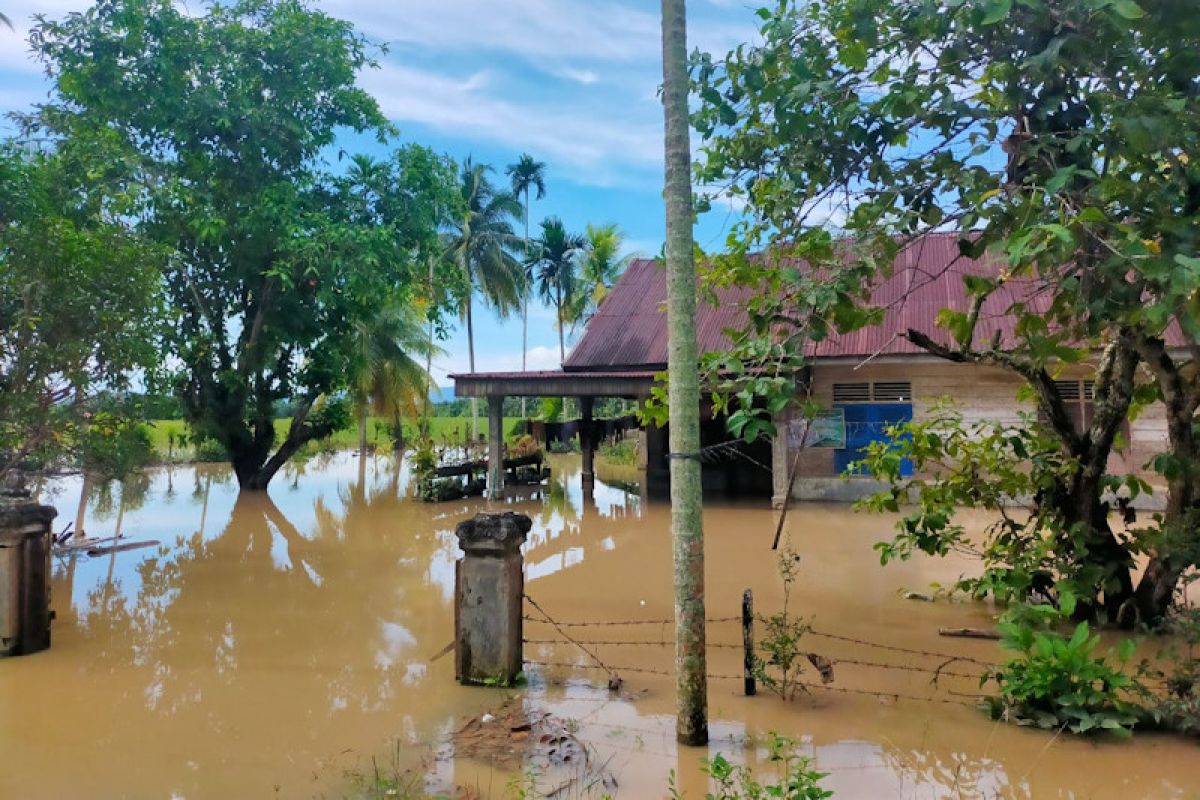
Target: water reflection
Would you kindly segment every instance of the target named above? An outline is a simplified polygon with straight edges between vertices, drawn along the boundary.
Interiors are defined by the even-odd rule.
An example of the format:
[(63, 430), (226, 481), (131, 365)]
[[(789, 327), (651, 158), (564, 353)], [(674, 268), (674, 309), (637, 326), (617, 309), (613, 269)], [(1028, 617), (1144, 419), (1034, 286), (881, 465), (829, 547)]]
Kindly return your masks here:
[[(134, 796), (143, 797), (341, 796), (343, 767), (390, 751), (393, 739), (414, 763), (465, 714), (476, 714), (498, 700), (494, 692), (456, 687), (451, 658), (434, 658), (452, 638), (455, 524), (485, 506), (475, 499), (428, 506), (409, 497), (408, 467), (402, 456), (361, 459), (343, 454), (290, 466), (269, 495), (239, 495), (226, 467), (204, 465), (153, 471), (124, 487), (85, 487), (77, 477), (47, 488), (60, 508), (74, 509), (83, 495), (89, 535), (160, 540), (161, 548), (56, 562), (54, 647), (43, 655), (0, 663), (0, 797)], [(771, 730), (802, 738), (842, 797), (1142, 796), (1141, 784), (1158, 796), (1181, 796), (1200, 779), (1194, 752), (1172, 740), (1143, 737), (1130, 745), (1102, 748), (992, 724), (972, 709), (824, 696), (799, 704), (739, 697), (731, 683), (713, 682), (714, 748), (740, 759), (762, 758), (761, 736)], [(552, 485), (517, 489), (503, 502), (536, 520), (526, 548), (528, 589), (549, 611), (565, 619), (666, 618), (673, 614), (668, 510), (628, 487), (599, 483), (585, 494), (575, 459), (555, 457)], [(906, 603), (896, 592), (952, 577), (962, 565), (919, 561), (882, 572), (870, 547), (888, 522), (829, 507), (804, 506), (791, 515), (790, 531), (804, 560), (797, 602), (827, 626), (875, 639), (938, 649), (937, 626), (986, 624), (988, 611), (980, 606)], [(612, 699), (590, 670), (531, 670), (530, 701), (582, 722), (580, 730), (612, 764), (626, 797), (662, 796), (672, 767), (689, 796), (704, 796), (696, 752), (675, 750), (672, 728), (673, 687), (669, 679), (631, 673), (624, 696)], [(762, 609), (779, 602), (769, 545), (776, 517), (759, 506), (713, 505), (707, 511), (709, 611), (715, 617), (737, 612), (743, 588), (753, 586)], [(619, 663), (664, 670), (671, 666), (670, 631), (651, 626), (644, 647), (604, 652)], [(433, 763), (430, 779), (472, 784), (481, 767), (461, 760)], [(577, 653), (536, 644), (528, 657), (587, 664)], [(737, 651), (714, 651), (713, 672), (737, 673)], [(897, 691), (921, 692), (919, 680), (889, 674)], [(732, 642), (737, 631), (715, 625), (709, 639)], [(974, 654), (989, 643), (963, 643)]]

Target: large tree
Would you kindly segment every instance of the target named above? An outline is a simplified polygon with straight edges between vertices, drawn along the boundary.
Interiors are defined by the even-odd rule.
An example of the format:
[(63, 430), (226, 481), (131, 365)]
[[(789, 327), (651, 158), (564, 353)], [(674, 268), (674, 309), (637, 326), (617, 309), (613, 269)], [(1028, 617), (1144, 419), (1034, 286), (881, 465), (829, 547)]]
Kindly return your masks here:
[(91, 173), (92, 158), (119, 157), (95, 141), (51, 151), (38, 151), (11, 141), (0, 143), (0, 479), (25, 460), (45, 465), (77, 454), (82, 442), (82, 427), (97, 391), (124, 389), (134, 374), (155, 367), (161, 251), (129, 233), (120, 218), (135, 211), (128, 196), (106, 185), (103, 173)]
[[(459, 180), (460, 203), (445, 238), (445, 253), (448, 260), (457, 267), (465, 286), (460, 309), (467, 328), (469, 369), (475, 372), (474, 327), (474, 297), (477, 292), (500, 318), (504, 318), (519, 308), (526, 283), (520, 261), (512, 254), (520, 248), (521, 240), (514, 234), (513, 223), (521, 214), (521, 203), (511, 194), (498, 190), (490, 180), (491, 167), (468, 159), (461, 168)], [(472, 398), (472, 437), (478, 438), (478, 417), (477, 398)]]
[(577, 294), (580, 263), (584, 257), (587, 241), (583, 236), (569, 232), (559, 217), (550, 217), (542, 221), (540, 235), (530, 244), (529, 269), (532, 280), (543, 301), (554, 309), (560, 345), (560, 360), (565, 363), (565, 327), (570, 321)]
[[(879, 319), (867, 301), (867, 289), (888, 275), (897, 253), (927, 231), (959, 231), (963, 256), (989, 256), (997, 268), (966, 277), (969, 305), (940, 313), (941, 331), (909, 330), (910, 341), (949, 361), (1001, 367), (1021, 376), (1039, 411), (1025, 431), (1051, 448), (1031, 463), (1026, 436), (999, 440), (1010, 461), (1044, 466), (1028, 523), (1006, 518), (999, 541), (1047, 548), (1054, 575), (1088, 600), (1079, 607), (1128, 623), (1161, 618), (1184, 571), (1197, 563), (1197, 470), (1193, 418), (1200, 395), (1195, 379), (1200, 261), (1195, 258), (1200, 207), (1200, 22), (1183, 0), (976, 0), (898, 4), (881, 0), (822, 0), (801, 6), (787, 1), (761, 13), (763, 42), (716, 61), (703, 55), (693, 65), (702, 106), (695, 119), (707, 140), (701, 177), (747, 203), (750, 212), (733, 233), (734, 252), (716, 265), (715, 280), (770, 287), (751, 303), (752, 330), (739, 357), (723, 361), (735, 370), (798, 364), (811, 341)], [(1116, 484), (1105, 467), (1127, 415), (1157, 397), (1165, 399), (1171, 422), (1171, 453), (1159, 460), (1172, 496), (1162, 525), (1124, 539), (1111, 530), (1102, 496)], [(943, 553), (962, 532), (945, 521), (950, 493), (934, 490), (918, 514), (905, 518), (900, 545)], [(1094, 414), (1080, 426), (1069, 414), (1053, 380), (1066, 365), (1089, 363), (1095, 371)], [(998, 314), (1014, 317), (1015, 335), (1007, 340), (981, 335), (979, 320)], [(1135, 588), (1132, 562), (1138, 553), (1149, 553), (1150, 565)], [(745, 384), (780, 392), (788, 385), (753, 378)], [(1172, 324), (1182, 331), (1185, 347), (1168, 347)], [(753, 260), (746, 254), (766, 244), (771, 257)], [(1156, 381), (1146, 382), (1138, 360), (1152, 367)], [(1000, 306), (1001, 287), (1020, 299)], [(976, 470), (976, 487), (986, 489), (986, 470)]]
[(669, 349), (669, 428), (672, 535), (673, 539), (676, 631), (677, 740), (686, 745), (701, 745), (708, 742), (705, 616), (704, 549), (702, 514), (699, 414), (700, 401), (698, 351), (695, 326), (696, 297), (689, 123), (685, 0), (662, 0), (663, 101), (665, 125), (665, 182)]
[(574, 300), (567, 312), (567, 319), (573, 327), (587, 323), (598, 310), (621, 275), (633, 259), (633, 254), (620, 255), (626, 238), (616, 224), (597, 225), (589, 224), (586, 229), (584, 251), (580, 264), (578, 285)]
[[(524, 250), (527, 256), (530, 248), (530, 224), (531, 190), (536, 190), (536, 199), (540, 200), (545, 197), (545, 163), (536, 160), (527, 153), (520, 155), (519, 160), (506, 168), (506, 173), (510, 178), (513, 195), (524, 200)], [(528, 332), (528, 304), (531, 286), (531, 281), (527, 280), (522, 295), (522, 372), (527, 370)], [(521, 416), (526, 417), (526, 397), (521, 398)]]
[[(308, 441), (326, 436), (346, 422), (344, 408), (332, 398), (343, 388), (353, 350), (353, 323), (368, 317), (388, 301), (405, 302), (414, 255), (439, 221), (424, 201), (410, 202), (429, 181), (428, 168), (397, 172), (416, 192), (397, 187), (367, 201), (414, 209), (412, 218), (393, 211), (385, 225), (362, 223), (363, 194), (331, 175), (324, 158), (339, 131), (353, 131), (383, 138), (390, 130), (373, 99), (356, 86), (357, 71), (371, 64), (367, 42), (347, 23), (311, 9), (299, 0), (245, 0), (192, 15), (168, 0), (106, 0), (60, 21), (38, 20), (30, 40), (54, 84), (52, 99), (25, 122), (31, 131), (44, 130), (63, 140), (99, 139), (123, 154), (113, 165), (141, 193), (138, 211), (128, 219), (142, 236), (173, 251), (164, 283), (174, 314), (165, 346), (191, 427), (225, 446), (242, 489), (262, 490), (287, 459)], [(277, 444), (274, 423), (276, 402), (287, 399), (296, 409), (282, 441)]]

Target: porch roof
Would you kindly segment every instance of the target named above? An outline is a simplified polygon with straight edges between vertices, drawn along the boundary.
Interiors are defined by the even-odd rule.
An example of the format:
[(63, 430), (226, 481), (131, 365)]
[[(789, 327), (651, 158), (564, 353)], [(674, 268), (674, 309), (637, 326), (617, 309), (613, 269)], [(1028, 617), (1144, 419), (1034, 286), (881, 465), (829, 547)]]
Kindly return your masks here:
[(648, 396), (657, 372), (653, 370), (634, 370), (628, 371), (594, 372), (539, 371), (523, 372), (487, 372), (450, 375), (455, 384), (455, 394), (459, 397), (514, 396), (571, 397), (619, 397), (636, 398)]

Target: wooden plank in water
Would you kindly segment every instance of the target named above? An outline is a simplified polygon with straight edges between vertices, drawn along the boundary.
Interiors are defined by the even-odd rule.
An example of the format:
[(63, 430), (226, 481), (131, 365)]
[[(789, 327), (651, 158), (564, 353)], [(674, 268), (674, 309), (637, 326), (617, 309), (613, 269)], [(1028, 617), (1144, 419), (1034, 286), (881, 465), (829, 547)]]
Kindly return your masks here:
[(939, 628), (939, 635), (947, 637), (998, 640), (1002, 637), (1000, 633), (989, 629), (967, 628), (944, 628)]
[(88, 556), (97, 556), (154, 546), (158, 546), (160, 542), (156, 540), (149, 540), (147, 541), (121, 543), (108, 546), (91, 548), (86, 551)]

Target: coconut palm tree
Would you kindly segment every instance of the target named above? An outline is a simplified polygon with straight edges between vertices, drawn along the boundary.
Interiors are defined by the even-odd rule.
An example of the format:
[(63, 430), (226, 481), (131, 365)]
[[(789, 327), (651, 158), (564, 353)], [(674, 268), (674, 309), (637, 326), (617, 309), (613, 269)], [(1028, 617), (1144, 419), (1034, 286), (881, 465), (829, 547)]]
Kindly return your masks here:
[(662, 23), (665, 184), (669, 349), (669, 451), (680, 456), (670, 459), (671, 505), (676, 613), (676, 645), (677, 741), (686, 745), (702, 745), (708, 742), (703, 533), (700, 460), (694, 456), (700, 449), (698, 351), (695, 322), (696, 296), (688, 100), (689, 88), (686, 33), (686, 0), (662, 0)]
[[(513, 195), (518, 198), (524, 196), (524, 212), (525, 234), (524, 239), (525, 253), (528, 254), (530, 245), (530, 189), (536, 189), (536, 199), (541, 200), (545, 197), (545, 163), (536, 161), (530, 154), (526, 153), (521, 155), (517, 162), (507, 167), (506, 174), (510, 177)], [(530, 288), (528, 282), (522, 296), (522, 372), (526, 371), (527, 366), (528, 336), (528, 303)], [(521, 398), (522, 417), (526, 416), (526, 397)]]
[(624, 235), (615, 224), (596, 226), (589, 223), (586, 233), (586, 244), (580, 266), (579, 286), (567, 318), (573, 329), (580, 324), (585, 324), (594, 315), (632, 259), (634, 255), (619, 256), (624, 243)]
[[(467, 326), (469, 365), (471, 372), (475, 371), (473, 328), (473, 298), (477, 291), (498, 316), (504, 318), (520, 307), (520, 300), (526, 284), (525, 273), (520, 262), (512, 253), (520, 247), (520, 239), (514, 234), (513, 223), (521, 214), (521, 205), (513, 195), (497, 190), (488, 178), (492, 167), (474, 163), (469, 157), (461, 169), (460, 182), (462, 208), (445, 239), (445, 254), (461, 271), (467, 289), (462, 306), (462, 316)], [(477, 398), (471, 398), (473, 438), (478, 438), (478, 419)]]
[(350, 398), (358, 419), (360, 456), (365, 457), (367, 449), (367, 420), (371, 412), (389, 416), (398, 429), (403, 416), (414, 416), (418, 413), (429, 384), (428, 374), (418, 359), (428, 353), (433, 345), (426, 339), (421, 317), (414, 307), (391, 303), (369, 320), (355, 323), (354, 332), (355, 349), (350, 372)]
[(543, 300), (555, 309), (560, 346), (560, 359), (565, 362), (565, 340), (564, 329), (569, 320), (570, 310), (576, 301), (580, 263), (584, 257), (587, 241), (583, 236), (569, 233), (559, 217), (550, 217), (541, 222), (541, 235), (531, 243), (531, 256), (529, 264), (532, 279)]

